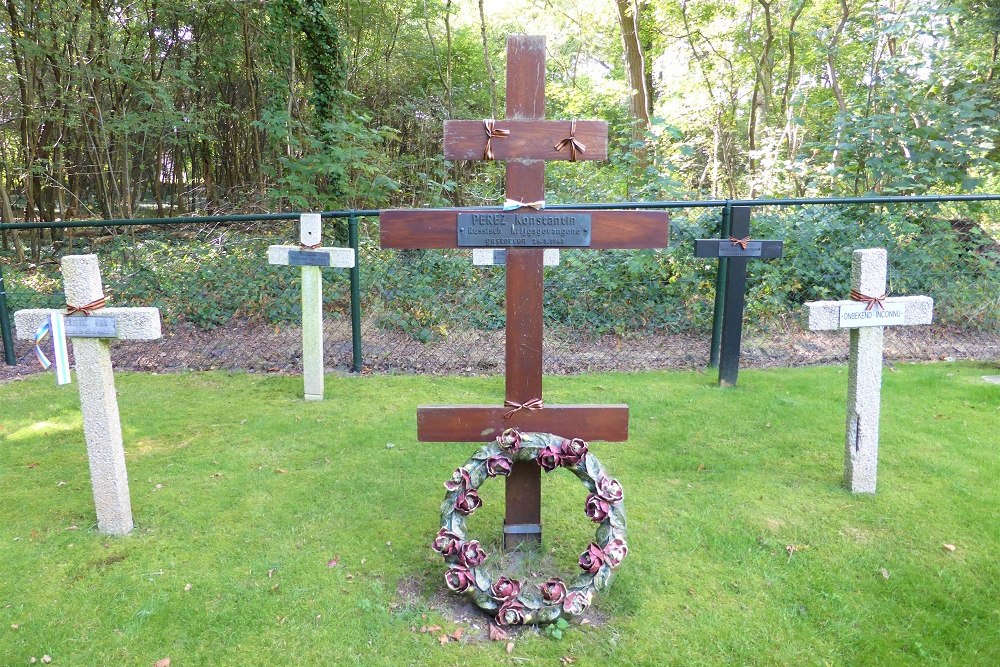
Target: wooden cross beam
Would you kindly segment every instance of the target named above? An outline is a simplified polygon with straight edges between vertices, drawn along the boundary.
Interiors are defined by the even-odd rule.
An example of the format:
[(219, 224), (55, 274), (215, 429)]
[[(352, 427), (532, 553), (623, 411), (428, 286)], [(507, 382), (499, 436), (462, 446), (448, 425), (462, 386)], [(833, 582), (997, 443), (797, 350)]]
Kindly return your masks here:
[[(418, 437), (419, 441), (458, 442), (488, 442), (508, 428), (552, 433), (589, 440), (622, 441), (628, 437), (628, 405), (554, 405), (542, 404), (543, 299), (543, 257), (545, 248), (653, 248), (667, 245), (668, 215), (662, 212), (544, 210), (544, 163), (548, 160), (604, 160), (607, 152), (607, 124), (596, 121), (546, 121), (544, 88), (545, 48), (543, 36), (509, 36), (506, 120), (445, 121), (445, 154), (448, 159), (489, 159), (506, 161), (506, 199), (525, 204), (510, 213), (486, 208), (482, 212), (427, 210), (383, 211), (380, 216), (381, 243), (384, 248), (417, 249), (472, 247), (506, 248), (506, 405), (424, 406), (418, 407)], [(507, 548), (541, 541), (540, 467), (531, 463), (517, 462), (507, 480), (504, 543)]]
[(726, 278), (722, 336), (719, 367), (719, 384), (724, 387), (736, 385), (738, 377), (746, 287), (747, 258), (758, 258), (763, 259), (780, 257), (783, 252), (783, 240), (750, 240), (751, 207), (733, 207), (731, 215), (731, 239), (696, 239), (695, 244), (695, 257), (729, 258)]

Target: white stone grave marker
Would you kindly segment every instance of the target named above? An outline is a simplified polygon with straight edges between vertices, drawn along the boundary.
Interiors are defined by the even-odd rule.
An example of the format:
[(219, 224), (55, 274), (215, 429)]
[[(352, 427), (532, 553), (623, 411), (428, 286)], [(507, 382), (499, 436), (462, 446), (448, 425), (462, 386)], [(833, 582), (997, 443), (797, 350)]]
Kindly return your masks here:
[(300, 216), (300, 246), (272, 245), (268, 247), (268, 259), (270, 264), (300, 266), (302, 274), (302, 332), (304, 395), (305, 400), (322, 400), (324, 396), (323, 321), (322, 312), (322, 280), (321, 267), (352, 268), (355, 264), (355, 254), (353, 248), (321, 247), (321, 214), (309, 213)]
[[(153, 340), (161, 337), (159, 309), (151, 307), (127, 308), (106, 308), (97, 255), (72, 255), (63, 257), (61, 264), (68, 312), (64, 319), (66, 336), (72, 340), (83, 422), (99, 531), (106, 534), (123, 535), (132, 531), (133, 524), (119, 413), (110, 354), (110, 339)], [(51, 314), (63, 311), (47, 309), (29, 309), (15, 312), (15, 326), (20, 339), (33, 339), (37, 329), (48, 321)]]
[(925, 296), (886, 297), (887, 254), (885, 249), (855, 249), (852, 259), (851, 300), (806, 302), (808, 329), (816, 330), (850, 329), (849, 383), (845, 447), (845, 484), (854, 493), (876, 493), (876, 483), (883, 348), (883, 330), (885, 326), (930, 324), (933, 316), (933, 299)]

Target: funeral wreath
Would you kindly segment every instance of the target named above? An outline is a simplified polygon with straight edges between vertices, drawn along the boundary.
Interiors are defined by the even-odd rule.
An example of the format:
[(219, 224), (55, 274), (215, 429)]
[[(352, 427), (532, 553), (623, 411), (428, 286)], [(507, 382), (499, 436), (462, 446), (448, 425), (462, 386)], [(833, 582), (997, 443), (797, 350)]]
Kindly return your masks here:
[[(441, 554), (449, 567), (445, 574), (445, 583), (450, 590), (468, 595), (481, 609), (495, 616), (497, 625), (548, 624), (563, 618), (568, 620), (578, 617), (590, 606), (596, 594), (608, 588), (616, 570), (628, 552), (622, 487), (617, 480), (609, 477), (599, 461), (589, 452), (587, 443), (579, 439), (567, 439), (553, 434), (523, 432), (508, 428), (494, 442), (480, 448), (444, 485), (447, 491), (441, 510), (441, 527), (432, 544), (433, 550)], [(543, 583), (530, 587), (520, 580), (502, 576), (493, 579), (484, 566), (489, 557), (479, 542), (466, 536), (466, 518), (483, 505), (477, 490), (489, 478), (509, 475), (515, 461), (534, 461), (548, 473), (561, 467), (573, 472), (589, 491), (584, 507), (585, 515), (598, 524), (595, 541), (590, 543), (579, 557), (580, 574), (571, 582), (553, 576)]]

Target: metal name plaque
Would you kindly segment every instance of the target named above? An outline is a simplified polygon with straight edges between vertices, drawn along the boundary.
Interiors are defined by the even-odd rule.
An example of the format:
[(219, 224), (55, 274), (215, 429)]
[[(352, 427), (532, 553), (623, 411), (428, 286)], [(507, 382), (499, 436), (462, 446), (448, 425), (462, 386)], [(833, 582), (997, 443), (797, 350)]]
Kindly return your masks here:
[(288, 254), (288, 265), (293, 266), (330, 266), (330, 255), (328, 252), (310, 251), (298, 251), (290, 250)]
[(725, 240), (720, 242), (719, 247), (719, 257), (761, 257), (762, 251), (762, 241), (749, 241), (745, 250), (739, 245)]
[(92, 338), (117, 338), (117, 325), (115, 317), (101, 316), (66, 316), (64, 320), (65, 334), (69, 337)]
[(591, 231), (592, 217), (590, 213), (568, 213), (539, 211), (530, 213), (506, 213), (498, 212), (458, 213), (458, 246), (483, 248), (492, 247), (541, 247), (548, 248), (571, 247), (589, 247), (591, 242)]
[(861, 302), (841, 305), (839, 310), (840, 328), (851, 328), (901, 325), (905, 325), (905, 305), (901, 303), (887, 303), (883, 310), (877, 304), (870, 310), (866, 310), (867, 304)]

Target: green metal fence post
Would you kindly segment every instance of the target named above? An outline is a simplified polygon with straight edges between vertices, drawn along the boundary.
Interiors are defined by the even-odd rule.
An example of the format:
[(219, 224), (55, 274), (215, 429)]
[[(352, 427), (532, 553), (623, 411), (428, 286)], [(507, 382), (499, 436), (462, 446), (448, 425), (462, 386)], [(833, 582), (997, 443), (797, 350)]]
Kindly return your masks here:
[[(714, 307), (713, 313), (712, 334), (710, 352), (710, 368), (718, 368), (720, 356), (723, 318), (725, 303), (725, 288), (728, 272), (728, 258), (720, 257), (718, 261)], [(726, 201), (721, 214), (720, 239), (728, 239), (731, 231), (731, 213), (732, 205), (730, 201)]]
[(12, 366), (16, 365), (16, 357), (13, 340), (7, 299), (2, 270), (2, 266), (0, 266), (0, 331), (4, 347), (6, 364)]
[(362, 353), (360, 296), (360, 264), (359, 241), (359, 222), (357, 217), (352, 211), (348, 220), (350, 246), (354, 251), (354, 265), (350, 271), (351, 307), (352, 337), (352, 348), (353, 352), (352, 371), (356, 373), (361, 373), (363, 360)]

